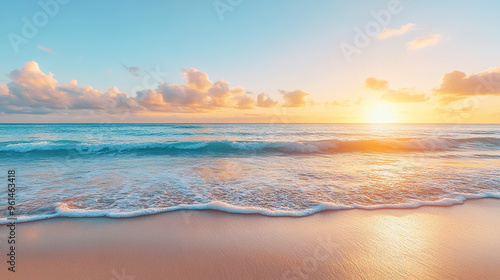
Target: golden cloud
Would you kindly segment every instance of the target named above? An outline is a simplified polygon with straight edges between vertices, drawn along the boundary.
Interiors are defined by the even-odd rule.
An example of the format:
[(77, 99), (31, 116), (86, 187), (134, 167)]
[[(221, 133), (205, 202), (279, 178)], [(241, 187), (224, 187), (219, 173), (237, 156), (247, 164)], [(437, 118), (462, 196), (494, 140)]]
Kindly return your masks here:
[(441, 35), (437, 34), (427, 36), (418, 38), (412, 41), (407, 44), (408, 49), (416, 49), (428, 47), (437, 44), (441, 39)]

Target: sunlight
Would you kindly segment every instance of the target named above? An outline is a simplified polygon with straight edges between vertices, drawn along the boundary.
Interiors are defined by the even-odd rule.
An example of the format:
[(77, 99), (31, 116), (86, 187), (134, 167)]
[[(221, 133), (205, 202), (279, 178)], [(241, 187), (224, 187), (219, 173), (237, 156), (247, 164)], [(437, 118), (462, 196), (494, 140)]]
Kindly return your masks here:
[(373, 123), (393, 123), (397, 122), (397, 115), (393, 107), (392, 108), (389, 104), (383, 103), (378, 104), (374, 105), (368, 113), (368, 122)]

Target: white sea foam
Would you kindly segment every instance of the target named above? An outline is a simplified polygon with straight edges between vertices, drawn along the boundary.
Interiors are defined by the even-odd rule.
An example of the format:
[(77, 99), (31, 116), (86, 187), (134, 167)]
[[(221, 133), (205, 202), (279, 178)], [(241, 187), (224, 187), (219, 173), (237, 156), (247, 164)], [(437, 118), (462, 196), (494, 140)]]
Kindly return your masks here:
[[(312, 207), (299, 210), (272, 210), (264, 208), (234, 205), (218, 201), (202, 204), (184, 205), (180, 205), (164, 208), (152, 208), (123, 211), (113, 210), (95, 210), (73, 209), (61, 203), (57, 208), (55, 213), (51, 214), (33, 215), (26, 215), (18, 216), (16, 222), (27, 222), (46, 219), (67, 217), (78, 218), (100, 217), (119, 218), (135, 217), (182, 210), (213, 210), (237, 214), (260, 214), (265, 216), (280, 217), (302, 217), (329, 210), (362, 209), (368, 210), (379, 209), (408, 209), (417, 208), (423, 206), (451, 206), (464, 203), (467, 199), (490, 198), (500, 198), (500, 192), (496, 193), (489, 192), (480, 194), (465, 194), (459, 195), (455, 198), (445, 198), (435, 201), (414, 201), (398, 204), (358, 205), (354, 204), (346, 205), (339, 205), (326, 202), (319, 203)], [(0, 218), (0, 224), (6, 224), (10, 222), (5, 218)]]

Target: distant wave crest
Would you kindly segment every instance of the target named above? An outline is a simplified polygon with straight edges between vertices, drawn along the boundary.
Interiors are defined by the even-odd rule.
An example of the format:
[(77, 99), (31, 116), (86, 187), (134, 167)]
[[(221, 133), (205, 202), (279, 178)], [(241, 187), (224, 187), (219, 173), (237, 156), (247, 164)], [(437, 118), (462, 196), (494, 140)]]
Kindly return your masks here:
[(82, 143), (78, 142), (64, 143), (45, 141), (22, 143), (0, 143), (0, 153), (49, 153), (53, 155), (60, 153), (99, 154), (108, 153), (141, 153), (150, 154), (203, 153), (219, 153), (223, 154), (240, 153), (289, 153), (293, 154), (300, 153), (334, 153), (357, 152), (409, 152), (416, 151), (427, 152), (463, 149), (473, 149), (486, 150), (500, 147), (500, 138), (488, 137), (474, 137), (476, 138), (452, 139), (433, 138), (419, 139), (404, 139), (346, 140), (339, 140), (335, 139), (315, 141), (281, 142), (247, 141), (202, 141), (180, 142), (153, 142), (131, 143)]

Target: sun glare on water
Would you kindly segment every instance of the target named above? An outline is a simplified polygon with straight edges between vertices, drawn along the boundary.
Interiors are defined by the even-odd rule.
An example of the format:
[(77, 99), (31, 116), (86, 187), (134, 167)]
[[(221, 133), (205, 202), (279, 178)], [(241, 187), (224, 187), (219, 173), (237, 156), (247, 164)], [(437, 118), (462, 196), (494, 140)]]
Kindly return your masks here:
[(371, 123), (396, 123), (397, 121), (397, 115), (394, 110), (389, 104), (385, 104), (381, 103), (374, 106), (371, 109), (368, 113), (368, 121)]

